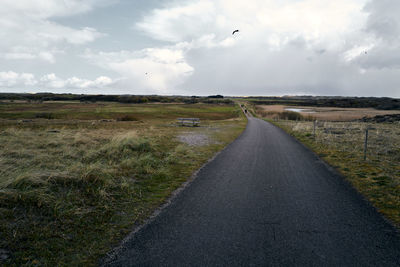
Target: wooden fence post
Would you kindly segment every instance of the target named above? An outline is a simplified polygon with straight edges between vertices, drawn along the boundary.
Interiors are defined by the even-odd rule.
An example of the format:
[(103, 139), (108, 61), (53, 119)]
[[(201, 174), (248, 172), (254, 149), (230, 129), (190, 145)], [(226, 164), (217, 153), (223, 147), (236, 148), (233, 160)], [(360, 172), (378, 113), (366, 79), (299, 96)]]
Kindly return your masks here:
[(365, 135), (364, 148), (364, 162), (366, 159), (367, 150), (368, 142), (368, 133), (369, 127), (367, 127), (365, 131)]
[(315, 119), (313, 122), (313, 136), (314, 140), (316, 136), (316, 125), (317, 121)]

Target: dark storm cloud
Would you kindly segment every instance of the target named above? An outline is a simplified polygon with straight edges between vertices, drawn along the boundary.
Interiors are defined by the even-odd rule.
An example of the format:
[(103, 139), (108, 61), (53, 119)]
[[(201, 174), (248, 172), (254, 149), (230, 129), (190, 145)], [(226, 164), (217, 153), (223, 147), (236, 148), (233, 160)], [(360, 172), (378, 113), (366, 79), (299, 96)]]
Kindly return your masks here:
[(377, 37), (389, 42), (398, 42), (400, 38), (400, 1), (394, 0), (373, 0), (365, 5), (364, 11), (368, 13), (368, 19), (366, 25), (366, 31), (373, 33)]

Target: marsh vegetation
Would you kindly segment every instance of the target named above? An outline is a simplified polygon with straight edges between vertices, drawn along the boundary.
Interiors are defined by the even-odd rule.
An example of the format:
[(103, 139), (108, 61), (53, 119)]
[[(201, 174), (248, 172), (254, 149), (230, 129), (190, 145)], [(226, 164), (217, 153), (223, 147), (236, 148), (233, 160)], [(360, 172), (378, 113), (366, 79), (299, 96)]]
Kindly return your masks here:
[(254, 108), (259, 116), (264, 118), (276, 120), (302, 120), (339, 121), (353, 121), (365, 118), (371, 119), (377, 116), (383, 116), (391, 114), (400, 114), (400, 110), (379, 110), (372, 108), (351, 108), (329, 107), (298, 106), (294, 107), (289, 105), (256, 105)]

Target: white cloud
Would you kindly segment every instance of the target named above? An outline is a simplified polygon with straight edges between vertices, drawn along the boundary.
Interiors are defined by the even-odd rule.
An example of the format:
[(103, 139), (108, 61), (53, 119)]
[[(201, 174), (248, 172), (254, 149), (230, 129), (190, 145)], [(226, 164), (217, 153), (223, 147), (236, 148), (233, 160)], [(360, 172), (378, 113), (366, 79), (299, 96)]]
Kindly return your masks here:
[(40, 89), (38, 90), (55, 89), (65, 92), (72, 89), (100, 89), (110, 87), (115, 82), (110, 78), (105, 76), (101, 76), (93, 80), (86, 79), (82, 79), (77, 77), (73, 77), (66, 79), (60, 78), (53, 73), (47, 74), (38, 79), (36, 79), (34, 75), (30, 73), (18, 73), (11, 71), (6, 72), (0, 72), (0, 88), (19, 88), (17, 89), (26, 88), (32, 88), (32, 85)]
[(56, 89), (63, 88), (66, 86), (66, 82), (63, 80), (59, 78), (53, 73), (49, 74), (47, 74), (41, 77), (40, 80), (40, 84), (47, 88), (54, 88)]
[(201, 1), (198, 1), (181, 6), (174, 6), (162, 9), (156, 9), (141, 22), (137, 23), (137, 27), (142, 30), (152, 38), (165, 41), (176, 42), (186, 41), (193, 39), (197, 39), (197, 36), (206, 35), (213, 32), (212, 28), (204, 27), (208, 25), (213, 27), (214, 25), (213, 21), (215, 17), (215, 6), (212, 1), (205, 0)]
[(399, 15), (400, 11), (400, 2), (395, 0), (370, 0), (365, 6), (364, 11), (368, 13), (368, 20), (366, 26), (366, 31), (372, 33), (378, 38), (384, 40), (388, 42), (397, 43), (400, 39), (400, 19)]
[(39, 59), (45, 62), (50, 63), (54, 63), (56, 62), (54, 54), (57, 52), (39, 51), (31, 53), (30, 51), (25, 51), (27, 52), (10, 52), (2, 54), (0, 54), (0, 58), (3, 58), (9, 60), (30, 60)]
[(66, 80), (65, 83), (67, 86), (75, 88), (79, 88), (83, 89), (90, 88), (102, 88), (110, 86), (113, 82), (111, 78), (105, 76), (101, 76), (93, 80), (82, 79), (75, 77), (73, 77)]
[(10, 47), (7, 52), (3, 53), (2, 54), (0, 50), (0, 58), (3, 58), (9, 60), (33, 60), (38, 59), (47, 63), (54, 63), (56, 62), (55, 55), (57, 54), (64, 53), (64, 51), (55, 49), (40, 50), (38, 47), (26, 47), (18, 45), (16, 46)]
[[(341, 0), (333, 1), (311, 0), (253, 0), (249, 1), (231, 0), (195, 0), (175, 3), (152, 11), (134, 27), (155, 40), (172, 43), (169, 46), (183, 50), (184, 60), (194, 69), (191, 75), (187, 76), (180, 88), (188, 88), (186, 92), (193, 95), (193, 88), (200, 88), (206, 94), (219, 92), (227, 94), (258, 94), (262, 95), (306, 92), (311, 94), (362, 95), (381, 95), (386, 93), (392, 96), (399, 96), (395, 75), (396, 71), (387, 72), (383, 70), (400, 68), (400, 37), (400, 2), (393, 0)], [(370, 79), (380, 79), (386, 76), (385, 88), (376, 89), (376, 83)], [(239, 34), (230, 35), (235, 28), (240, 30)]]
[(35, 79), (33, 74), (29, 73), (18, 73), (11, 71), (7, 71), (9, 72), (0, 72), (0, 87), (10, 87), (27, 86), (31, 86), (36, 84), (37, 82)]
[[(0, 57), (10, 60), (18, 59), (19, 60), (25, 60), (40, 59), (46, 62), (53, 63), (56, 61), (54, 54), (48, 51), (59, 50), (59, 46), (72, 45), (80, 45), (92, 42), (103, 35), (96, 30), (88, 27), (74, 28), (62, 25), (53, 21), (52, 18), (70, 16), (87, 12), (91, 10), (98, 2), (91, 0), (82, 1), (76, 0), (20, 0), (16, 1), (10, 0), (2, 0), (0, 12), (0, 36), (1, 40), (0, 47)], [(18, 47), (18, 51), (15, 51), (15, 47)], [(99, 2), (104, 4), (104, 1)]]
[(89, 11), (93, 8), (95, 1), (91, 0), (83, 0), (85, 1), (77, 0), (17, 0), (19, 1), (11, 0), (2, 0), (2, 8), (0, 12), (3, 16), (11, 14), (18, 15), (23, 15), (41, 19), (42, 18), (48, 18), (56, 16), (67, 16), (75, 14), (83, 13)]
[[(45, 90), (61, 91), (70, 88), (84, 92), (114, 93), (167, 94), (254, 94), (258, 95), (307, 93), (311, 94), (346, 95), (377, 95), (400, 96), (400, 15), (400, 2), (396, 0), (248, 0), (168, 0), (141, 16), (131, 16), (137, 20), (127, 26), (125, 18), (113, 20), (107, 25), (113, 38), (99, 38), (105, 35), (96, 30), (98, 24), (107, 29), (97, 16), (81, 16), (88, 12), (96, 12), (95, 7), (110, 2), (106, 0), (2, 0), (0, 12), (0, 60), (5, 63), (0, 71), (15, 70), (25, 71), (27, 66), (33, 66), (38, 69), (29, 71), (37, 75), (30, 78), (22, 73), (2, 72), (1, 86), (5, 88), (30, 87), (26, 84)], [(111, 10), (106, 17), (120, 15), (116, 10), (130, 6), (129, 0)], [(61, 52), (65, 74), (55, 64)], [(80, 78), (82, 73), (71, 73), (78, 64), (76, 71), (89, 73), (93, 79)], [(76, 61), (75, 55), (87, 47), (86, 53)], [(146, 9), (151, 5), (144, 2), (133, 6)], [(133, 25), (130, 37), (122, 28)], [(39, 75), (35, 70), (58, 74)], [(72, 24), (68, 24), (79, 14), (79, 19)], [(234, 29), (240, 29), (239, 33), (232, 35)], [(113, 79), (104, 76), (100, 68)], [(137, 47), (132, 52), (126, 47)]]
[(50, 63), (55, 63), (55, 58), (53, 54), (49, 52), (40, 52), (39, 54), (39, 58)]
[(368, 56), (358, 58), (355, 62), (365, 69), (370, 70), (376, 69), (381, 70), (389, 70), (391, 69), (400, 70), (400, 16), (399, 18), (400, 10), (400, 2), (395, 0), (370, 0), (363, 10), (369, 15), (365, 27), (365, 33), (369, 38), (373, 38), (374, 45), (372, 49), (368, 52)]
[(113, 80), (110, 78), (105, 76), (101, 76), (93, 80), (83, 79), (76, 77), (72, 77), (64, 80), (58, 77), (53, 73), (47, 74), (41, 77), (39, 83), (46, 88), (65, 89), (77, 89), (100, 88), (104, 88), (108, 87), (113, 84)]
[(94, 81), (94, 85), (95, 84), (100, 87), (108, 86), (112, 84), (113, 83), (112, 79), (106, 76), (101, 76), (95, 79), (97, 80)]
[(248, 43), (261, 43), (269, 44), (274, 48), (279, 47), (300, 36), (310, 44), (322, 44), (333, 49), (342, 46), (345, 35), (361, 28), (366, 18), (362, 10), (364, 0), (349, 1), (345, 0), (329, 1), (314, 0), (292, 1), (257, 0), (248, 1), (232, 0), (203, 0), (188, 2), (184, 5), (168, 7), (161, 9), (156, 9), (135, 26), (149, 36), (157, 40), (173, 42), (190, 42), (210, 36), (222, 45), (233, 42), (231, 38), (227, 39), (233, 29), (240, 29), (241, 42)]
[(163, 94), (171, 92), (179, 85), (183, 83), (195, 70), (186, 62), (184, 55), (184, 50), (174, 47), (164, 48), (149, 48), (134, 52), (126, 51), (107, 53), (102, 52), (94, 53), (88, 50), (84, 56), (92, 62), (92, 63), (117, 73), (122, 77), (119, 82), (119, 86), (131, 88), (133, 93), (158, 93)]
[(2, 56), (6, 59), (14, 59), (12, 60), (19, 59), (32, 59), (36, 58), (36, 55), (29, 53), (7, 53)]
[(359, 57), (360, 56), (367, 55), (370, 50), (373, 49), (374, 45), (375, 44), (368, 44), (370, 45), (366, 45), (356, 46), (349, 50), (348, 50), (344, 53), (344, 57), (345, 61), (349, 62)]

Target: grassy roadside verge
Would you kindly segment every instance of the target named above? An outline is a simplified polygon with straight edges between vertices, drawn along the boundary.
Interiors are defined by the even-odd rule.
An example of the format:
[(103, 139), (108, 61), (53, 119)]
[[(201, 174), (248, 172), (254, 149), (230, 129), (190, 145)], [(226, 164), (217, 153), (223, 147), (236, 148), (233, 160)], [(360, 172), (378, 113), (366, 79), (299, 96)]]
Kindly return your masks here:
[[(235, 139), (245, 127), (246, 121), (238, 106), (228, 105), (120, 105), (89, 106), (80, 104), (60, 110), (56, 107), (40, 106), (25, 107), (22, 114), (20, 106), (9, 107), (4, 116), (21, 119), (34, 118), (31, 114), (42, 114), (44, 109), (56, 119), (48, 120), (41, 118), (26, 122), (3, 120), (0, 125), (0, 248), (7, 253), (8, 259), (0, 263), (7, 265), (69, 265), (96, 265), (99, 259), (132, 230), (134, 226), (142, 223), (177, 188), (211, 157)], [(192, 118), (194, 114), (202, 119), (202, 127), (174, 127), (174, 120), (179, 116)], [(180, 142), (179, 135), (198, 134), (207, 137), (205, 144), (194, 146)], [(131, 114), (135, 120), (100, 122), (96, 120)]]
[[(304, 144), (319, 155), (322, 159), (335, 168), (367, 199), (387, 218), (394, 223), (394, 225), (400, 230), (400, 145), (400, 130), (398, 124), (381, 124), (351, 123), (329, 122), (317, 128), (315, 139), (312, 133), (313, 131), (313, 123), (304, 121), (279, 121), (267, 120), (281, 128)], [(364, 130), (367, 126), (371, 127), (367, 160), (363, 160), (363, 152)]]

